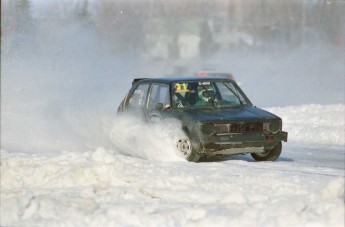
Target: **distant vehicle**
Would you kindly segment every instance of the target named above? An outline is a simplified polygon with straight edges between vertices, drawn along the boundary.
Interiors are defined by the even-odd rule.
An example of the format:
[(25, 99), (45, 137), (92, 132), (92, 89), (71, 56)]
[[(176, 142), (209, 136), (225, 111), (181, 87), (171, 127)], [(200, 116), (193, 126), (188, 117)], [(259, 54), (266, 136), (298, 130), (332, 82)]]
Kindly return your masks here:
[(240, 88), (235, 81), (224, 78), (202, 77), (178, 78), (168, 78), (135, 79), (129, 92), (118, 108), (117, 115), (133, 114), (142, 118), (151, 123), (173, 118), (180, 120), (184, 133), (176, 142), (177, 151), (184, 156), (186, 160), (196, 162), (203, 158), (218, 156), (222, 157), (237, 154), (250, 154), (257, 161), (274, 161), (280, 156), (282, 148), (282, 141), (287, 142), (287, 132), (282, 131), (282, 120), (273, 114), (254, 106)]
[(226, 78), (231, 80), (235, 80), (234, 76), (230, 73), (217, 72), (209, 71), (199, 71), (201, 72), (196, 72), (195, 75), (200, 77), (204, 77), (208, 76), (211, 77), (215, 77)]

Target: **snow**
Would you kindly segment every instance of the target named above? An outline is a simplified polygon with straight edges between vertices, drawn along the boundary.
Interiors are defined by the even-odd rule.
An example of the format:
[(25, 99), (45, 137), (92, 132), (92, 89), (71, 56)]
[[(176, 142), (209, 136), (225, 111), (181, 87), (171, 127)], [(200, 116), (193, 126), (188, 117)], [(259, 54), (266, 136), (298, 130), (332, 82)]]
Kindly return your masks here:
[(152, 134), (147, 133), (148, 127), (134, 124), (127, 128), (128, 132), (135, 132), (141, 135), (135, 142), (126, 141), (126, 137), (117, 136), (119, 131), (124, 129), (123, 122), (115, 122), (113, 129), (114, 142), (123, 142), (112, 148), (99, 147), (93, 150), (72, 150), (60, 152), (34, 153), (23, 153), (1, 150), (1, 226), (8, 226), (239, 226), (344, 226), (344, 163), (345, 159), (344, 124), (345, 104), (321, 105), (312, 104), (308, 105), (266, 108), (284, 119), (283, 129), (289, 132), (289, 142), (283, 144), (282, 156), (275, 162), (254, 162), (249, 155), (234, 156), (224, 161), (192, 163), (183, 160), (167, 145), (172, 141), (171, 136), (176, 134), (178, 125), (173, 122), (165, 124), (169, 130), (163, 133), (161, 125), (154, 128)]
[(292, 143), (302, 145), (312, 144), (323, 145), (330, 145), (345, 146), (345, 105), (341, 104), (325, 105), (311, 104), (309, 105), (301, 105), (297, 108), (294, 106), (284, 107), (268, 108), (266, 109), (278, 115), (283, 119), (284, 129), (289, 132), (289, 143)]

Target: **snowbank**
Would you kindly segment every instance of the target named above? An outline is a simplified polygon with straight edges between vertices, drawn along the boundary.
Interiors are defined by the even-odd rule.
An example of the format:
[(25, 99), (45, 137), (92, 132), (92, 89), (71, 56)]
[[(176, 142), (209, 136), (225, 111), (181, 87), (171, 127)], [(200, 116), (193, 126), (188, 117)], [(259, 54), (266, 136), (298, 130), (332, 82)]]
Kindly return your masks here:
[(315, 104), (313, 105), (307, 105), (284, 107), (277, 107), (267, 108), (265, 109), (279, 116), (283, 119), (283, 129), (289, 133), (288, 137), (289, 143), (293, 144), (304, 145), (316, 144), (317, 145), (324, 145), (345, 146), (345, 104), (327, 105), (319, 105)]
[(250, 162), (238, 160), (214, 163), (162, 162), (129, 157), (100, 148), (94, 151), (80, 152), (64, 152), (59, 155), (47, 156), (8, 153), (2, 150), (1, 171), (1, 225), (6, 226), (134, 226), (290, 226), (302, 225), (321, 226), (344, 226), (344, 170), (328, 168), (308, 168), (281, 162), (269, 163)]

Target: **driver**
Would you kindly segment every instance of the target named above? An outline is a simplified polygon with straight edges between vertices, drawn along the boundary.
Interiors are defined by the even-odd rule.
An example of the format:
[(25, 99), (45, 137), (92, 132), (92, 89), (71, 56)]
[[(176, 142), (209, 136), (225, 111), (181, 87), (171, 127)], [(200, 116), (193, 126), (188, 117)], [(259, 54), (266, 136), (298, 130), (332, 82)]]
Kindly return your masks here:
[(198, 89), (198, 95), (199, 99), (198, 100), (195, 104), (195, 106), (202, 106), (207, 105), (211, 103), (213, 98), (214, 98), (214, 92), (212, 87), (199, 86)]

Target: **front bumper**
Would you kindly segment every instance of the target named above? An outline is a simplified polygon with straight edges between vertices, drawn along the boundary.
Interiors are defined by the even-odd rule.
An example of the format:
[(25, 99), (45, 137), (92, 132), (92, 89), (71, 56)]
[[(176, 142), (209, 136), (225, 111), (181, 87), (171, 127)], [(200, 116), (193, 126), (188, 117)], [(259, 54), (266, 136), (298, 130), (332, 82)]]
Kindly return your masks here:
[(227, 151), (227, 153), (253, 153), (261, 151), (265, 149), (273, 149), (276, 144), (280, 141), (287, 142), (288, 132), (281, 131), (275, 134), (271, 133), (220, 133), (213, 135), (206, 136), (204, 135), (201, 143), (202, 145), (201, 153), (223, 153), (222, 150), (226, 150), (233, 149), (233, 151)]
[(213, 139), (215, 144), (238, 144), (254, 142), (267, 142), (282, 141), (287, 142), (287, 132), (282, 131), (275, 134), (259, 133), (252, 134), (238, 133), (227, 133), (219, 134), (215, 135), (212, 139)]

